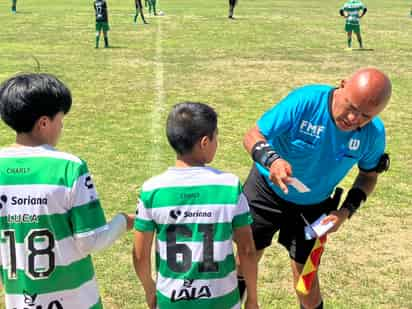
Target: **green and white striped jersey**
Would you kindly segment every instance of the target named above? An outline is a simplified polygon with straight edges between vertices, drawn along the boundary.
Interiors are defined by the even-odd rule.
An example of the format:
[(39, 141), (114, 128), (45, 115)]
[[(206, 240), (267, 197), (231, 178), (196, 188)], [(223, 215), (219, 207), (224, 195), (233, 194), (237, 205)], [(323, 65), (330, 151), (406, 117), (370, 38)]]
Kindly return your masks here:
[(343, 5), (342, 10), (347, 13), (348, 17), (347, 16), (346, 23), (348, 24), (355, 25), (359, 25), (360, 13), (365, 7), (363, 3), (361, 1), (357, 0), (349, 0)]
[(32, 308), (74, 308), (79, 309), (102, 308), (90, 254), (82, 252), (75, 244), (75, 238), (90, 235), (107, 227), (103, 211), (86, 164), (75, 156), (55, 150), (49, 146), (21, 147), (5, 148), (0, 150), (0, 273), (6, 296), (6, 307), (15, 309)]
[(159, 309), (190, 308), (224, 309), (241, 308), (237, 286), (237, 278), (233, 248), (233, 235), (234, 229), (250, 224), (252, 220), (249, 211), (247, 200), (243, 194), (239, 179), (232, 174), (226, 173), (207, 167), (192, 167), (190, 168), (169, 168), (166, 172), (147, 181), (143, 185), (138, 205), (138, 213), (135, 223), (135, 229), (144, 232), (156, 232), (157, 301)]

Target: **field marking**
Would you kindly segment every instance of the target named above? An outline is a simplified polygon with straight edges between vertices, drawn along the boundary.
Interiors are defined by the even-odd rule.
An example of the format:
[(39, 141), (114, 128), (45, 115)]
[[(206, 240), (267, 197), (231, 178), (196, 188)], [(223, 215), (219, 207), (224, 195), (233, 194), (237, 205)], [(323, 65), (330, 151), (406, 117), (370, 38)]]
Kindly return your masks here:
[(158, 165), (160, 161), (160, 152), (161, 139), (163, 131), (163, 125), (161, 116), (165, 109), (164, 73), (163, 55), (162, 38), (162, 25), (161, 19), (158, 19), (156, 38), (155, 61), (155, 94), (154, 103), (152, 107), (151, 116), (151, 126), (150, 135), (152, 138), (151, 144), (150, 163), (150, 172), (157, 172), (159, 168)]

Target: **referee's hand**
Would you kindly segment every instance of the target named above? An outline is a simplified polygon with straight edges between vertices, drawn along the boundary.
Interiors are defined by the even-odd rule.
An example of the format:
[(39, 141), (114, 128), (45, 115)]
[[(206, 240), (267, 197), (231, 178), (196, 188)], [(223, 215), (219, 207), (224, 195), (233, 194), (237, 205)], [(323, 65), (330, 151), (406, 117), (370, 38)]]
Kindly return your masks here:
[(321, 224), (326, 224), (330, 222), (333, 222), (333, 226), (328, 232), (328, 233), (332, 233), (337, 232), (340, 227), (347, 219), (349, 215), (349, 211), (347, 209), (341, 208), (341, 209), (330, 212), (330, 214), (322, 220)]
[(289, 182), (292, 175), (292, 168), (290, 164), (285, 160), (281, 158), (279, 158), (272, 163), (269, 170), (270, 175), (269, 176), (270, 180), (275, 184), (279, 186), (282, 191), (286, 194), (288, 194), (288, 189), (287, 185)]

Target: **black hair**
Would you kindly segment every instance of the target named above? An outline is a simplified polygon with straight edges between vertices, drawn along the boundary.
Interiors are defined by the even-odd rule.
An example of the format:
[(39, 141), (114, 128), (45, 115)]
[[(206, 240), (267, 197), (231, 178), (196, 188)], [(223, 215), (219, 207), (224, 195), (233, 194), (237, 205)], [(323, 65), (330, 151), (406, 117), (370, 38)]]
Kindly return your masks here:
[(190, 153), (195, 145), (202, 137), (207, 136), (212, 139), (217, 128), (217, 114), (212, 107), (202, 103), (192, 102), (183, 102), (174, 106), (168, 116), (166, 130), (167, 137), (170, 144), (177, 154), (182, 155)]
[(0, 86), (0, 115), (5, 123), (18, 133), (27, 133), (31, 132), (37, 120), (42, 116), (46, 116), (52, 119), (60, 112), (67, 114), (71, 108), (72, 100), (70, 91), (62, 82), (52, 75), (43, 73), (29, 73), (17, 75), (3, 82)]

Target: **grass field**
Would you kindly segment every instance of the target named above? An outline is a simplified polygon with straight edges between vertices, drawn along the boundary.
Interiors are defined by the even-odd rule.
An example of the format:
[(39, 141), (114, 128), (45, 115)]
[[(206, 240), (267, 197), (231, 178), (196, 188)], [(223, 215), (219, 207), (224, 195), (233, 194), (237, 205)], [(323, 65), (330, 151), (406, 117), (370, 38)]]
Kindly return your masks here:
[[(94, 49), (94, 14), (91, 1), (72, 0), (68, 1), (18, 0), (18, 14), (11, 15), (8, 0), (0, 1), (0, 81), (16, 73), (38, 70), (55, 74), (71, 88), (74, 100), (73, 108), (65, 121), (65, 130), (58, 149), (74, 153), (86, 160), (93, 174), (107, 217), (111, 218), (118, 211), (134, 212), (138, 190), (145, 179), (162, 171), (174, 162), (174, 156), (167, 143), (164, 132), (165, 117), (173, 104), (185, 99), (210, 103), (219, 112), (220, 144), (214, 166), (236, 173), (244, 180), (252, 162), (241, 146), (242, 136), (263, 112), (294, 88), (309, 83), (335, 84), (360, 66), (375, 66), (387, 72), (393, 82), (393, 95), (390, 105), (382, 115), (387, 129), (387, 148), (392, 158), (392, 169), (380, 179), (377, 190), (357, 215), (339, 233), (329, 237), (320, 272), (326, 308), (412, 308), (412, 223), (411, 194), (412, 148), (410, 139), (412, 120), (411, 113), (412, 66), (410, 3), (404, 0), (366, 0), (369, 11), (361, 23), (366, 51), (344, 51), (346, 40), (342, 19), (337, 15), (342, 2), (335, 0), (278, 0), (240, 1), (235, 13), (237, 21), (227, 20), (227, 0), (161, 0), (159, 7), (167, 15), (160, 17), (146, 16), (150, 25), (133, 24), (134, 1), (109, 1), (111, 49)], [(106, 308), (145, 308), (143, 290), (134, 273), (130, 254), (132, 237), (131, 233), (111, 248), (93, 256), (101, 293)], [(260, 266), (259, 291), (261, 308), (297, 308), (286, 252), (276, 244), (267, 252)], [(0, 123), (0, 147), (13, 143), (13, 132)], [(353, 179), (352, 173), (342, 184), (347, 188)]]

